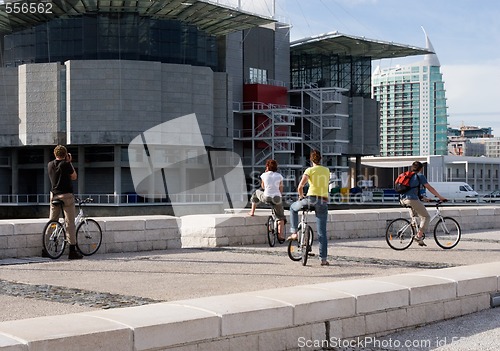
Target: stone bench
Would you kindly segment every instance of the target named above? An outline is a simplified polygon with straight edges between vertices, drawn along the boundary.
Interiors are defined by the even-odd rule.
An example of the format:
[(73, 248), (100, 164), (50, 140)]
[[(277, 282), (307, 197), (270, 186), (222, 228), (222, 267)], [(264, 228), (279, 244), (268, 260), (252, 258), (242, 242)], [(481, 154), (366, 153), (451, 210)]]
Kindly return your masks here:
[(500, 292), (500, 262), (416, 272), (383, 277), (325, 283), (160, 303), (142, 306), (27, 319), (0, 323), (0, 351), (28, 351), (32, 350), (77, 351), (103, 350), (112, 351), (136, 351), (170, 350), (175, 351), (212, 350), (256, 350), (313, 349), (308, 346), (334, 346), (332, 342), (354, 338), (380, 337), (389, 333), (438, 321), (469, 314), (489, 308), (492, 297)]
[[(258, 211), (252, 218), (245, 213), (235, 214), (211, 214), (189, 215), (178, 217), (157, 215), (151, 216), (100, 217), (95, 218), (103, 229), (103, 243), (98, 253), (129, 252), (195, 247), (214, 247), (265, 244), (267, 240), (265, 223), (270, 211)], [(327, 230), (330, 239), (368, 238), (384, 237), (387, 222), (398, 217), (408, 217), (408, 210), (403, 208), (376, 208), (372, 209), (329, 210)], [(25, 220), (0, 220), (0, 258), (11, 258), (39, 256), (42, 249), (42, 240), (41, 233), (47, 219), (27, 219)], [(464, 231), (496, 228), (500, 227), (500, 207), (492, 206), (476, 206), (449, 207), (443, 206), (442, 214), (456, 218)], [(315, 217), (312, 212), (307, 218), (316, 232)]]

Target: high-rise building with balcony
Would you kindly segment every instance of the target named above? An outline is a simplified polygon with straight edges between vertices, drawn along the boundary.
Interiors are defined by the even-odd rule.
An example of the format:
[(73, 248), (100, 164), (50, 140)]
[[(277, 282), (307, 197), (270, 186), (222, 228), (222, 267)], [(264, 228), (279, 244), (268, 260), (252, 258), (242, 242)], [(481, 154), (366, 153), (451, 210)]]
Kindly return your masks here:
[[(380, 156), (408, 156), (447, 155), (447, 110), (444, 83), (437, 54), (425, 54), (423, 60), (412, 64), (381, 69), (377, 66), (372, 77), (372, 83), (373, 97), (380, 103)], [(434, 52), (433, 46), (426, 34), (426, 48)]]

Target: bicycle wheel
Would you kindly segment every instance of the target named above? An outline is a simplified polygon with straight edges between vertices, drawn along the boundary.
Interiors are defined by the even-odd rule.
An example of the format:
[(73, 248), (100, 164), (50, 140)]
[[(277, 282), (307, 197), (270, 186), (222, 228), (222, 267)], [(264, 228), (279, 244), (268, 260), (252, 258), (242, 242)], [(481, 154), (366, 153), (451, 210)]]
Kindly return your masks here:
[(300, 244), (301, 240), (302, 227), (299, 223), (297, 234), (298, 236), (298, 240), (290, 240), (288, 243), (288, 248), (287, 250), (289, 258), (293, 261), (300, 261), (302, 258), (302, 248)]
[(436, 224), (434, 231), (434, 238), (438, 246), (444, 249), (450, 249), (456, 246), (460, 240), (461, 236), (461, 229), (457, 221), (450, 217), (442, 217)]
[(43, 247), (46, 253), (50, 258), (55, 259), (59, 258), (63, 253), (65, 249), (66, 245), (66, 235), (65, 230), (62, 224), (58, 221), (49, 221), (45, 226), (43, 230)]
[(310, 250), (311, 252), (312, 242), (312, 228), (308, 225), (306, 225), (305, 229), (302, 234), (302, 247), (301, 256), (302, 264), (304, 267), (307, 263), (307, 262), (309, 255)]
[(100, 226), (95, 220), (91, 219), (84, 219), (80, 223), (77, 228), (76, 233), (76, 245), (82, 255), (87, 256), (91, 255), (97, 252), (101, 245), (102, 241), (102, 231)]
[(390, 222), (386, 230), (386, 241), (391, 248), (395, 250), (404, 250), (409, 247), (412, 243), (415, 235), (414, 229), (411, 225), (409, 220), (403, 218), (399, 218)]
[(276, 242), (276, 236), (274, 228), (274, 220), (272, 216), (269, 216), (266, 225), (267, 229), (267, 233), (268, 243), (270, 247), (274, 247)]
[(307, 224), (309, 234), (308, 235), (309, 240), (308, 241), (310, 250), (308, 251), (312, 251), (312, 247), (314, 239), (314, 233), (312, 229), (313, 228), (308, 225)]

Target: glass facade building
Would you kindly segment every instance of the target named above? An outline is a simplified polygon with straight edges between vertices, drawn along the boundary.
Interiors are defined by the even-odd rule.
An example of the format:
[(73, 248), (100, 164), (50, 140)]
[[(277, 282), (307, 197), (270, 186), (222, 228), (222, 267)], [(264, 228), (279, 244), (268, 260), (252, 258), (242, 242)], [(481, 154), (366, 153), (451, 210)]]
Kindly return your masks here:
[(359, 96), (367, 98), (371, 98), (371, 57), (362, 56), (339, 55), (334, 53), (330, 54), (312, 54), (300, 52), (292, 52), (291, 57), (291, 87), (295, 89), (301, 88), (310, 83), (315, 83), (319, 88), (326, 87), (335, 87), (347, 89), (349, 96)]
[(141, 16), (136, 13), (101, 13), (99, 14), (87, 14), (76, 17), (60, 18), (17, 32), (4, 36), (4, 66), (17, 66), (27, 63), (63, 62), (67, 60), (94, 60), (113, 59), (155, 61), (165, 63), (187, 64), (197, 66), (205, 66), (217, 70), (217, 42), (216, 37), (199, 30), (195, 26), (177, 20), (159, 19)]

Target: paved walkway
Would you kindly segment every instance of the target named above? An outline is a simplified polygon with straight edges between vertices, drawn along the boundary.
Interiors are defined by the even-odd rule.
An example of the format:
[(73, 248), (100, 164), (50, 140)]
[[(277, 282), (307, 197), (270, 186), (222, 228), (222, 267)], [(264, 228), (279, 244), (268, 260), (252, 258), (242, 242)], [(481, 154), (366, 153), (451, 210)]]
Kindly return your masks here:
[[(383, 239), (331, 240), (329, 248), (330, 267), (321, 267), (317, 258), (312, 258), (306, 267), (297, 262), (292, 262), (287, 256), (285, 244), (271, 248), (267, 246), (233, 247), (214, 249), (190, 249), (98, 255), (71, 262), (65, 258), (54, 260), (39, 258), (0, 260), (0, 303), (2, 307), (0, 321), (4, 321), (85, 311), (96, 309), (123, 307), (166, 301), (306, 284), (389, 275), (421, 270), (500, 261), (500, 231), (477, 231), (465, 234), (457, 247), (451, 250), (441, 250), (429, 237), (425, 248), (414, 245), (405, 251), (395, 251), (389, 248)], [(405, 340), (431, 339), (433, 348), (391, 348), (391, 344), (377, 344), (378, 348), (361, 345), (345, 350), (433, 350), (440, 346), (439, 350), (458, 350), (459, 342), (472, 342), (463, 350), (499, 350), (500, 308), (476, 314), (484, 317), (466, 316), (463, 320), (478, 319), (474, 325), (456, 320), (463, 328), (454, 325), (449, 332), (438, 324), (430, 326), (419, 335), (417, 330), (397, 335)], [(494, 348), (483, 348), (484, 333), (495, 336)]]

